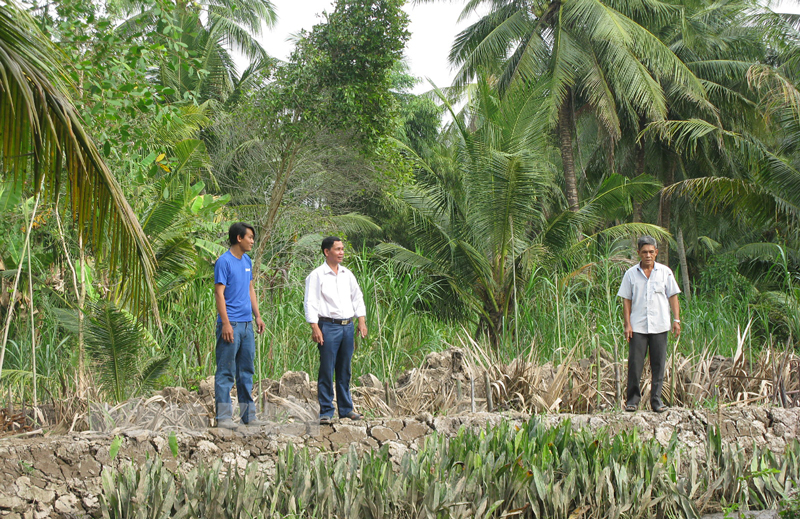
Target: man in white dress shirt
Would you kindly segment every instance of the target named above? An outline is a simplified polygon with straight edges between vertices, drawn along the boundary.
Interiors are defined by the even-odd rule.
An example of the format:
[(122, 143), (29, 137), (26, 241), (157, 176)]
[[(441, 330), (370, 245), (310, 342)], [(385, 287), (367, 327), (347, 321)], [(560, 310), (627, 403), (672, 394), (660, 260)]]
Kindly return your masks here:
[(668, 336), (670, 329), (676, 337), (681, 333), (678, 296), (680, 290), (672, 272), (668, 267), (655, 261), (658, 251), (655, 239), (649, 236), (644, 236), (638, 239), (638, 254), (641, 261), (625, 273), (617, 295), (623, 299), (624, 334), (629, 343), (628, 375), (625, 411), (634, 412), (637, 408), (641, 399), (640, 380), (644, 365), (645, 356), (649, 353), (652, 374), (651, 397), (651, 409), (660, 413), (669, 409), (661, 400), (665, 367)]
[(365, 319), (366, 312), (362, 293), (352, 272), (341, 264), (344, 257), (344, 245), (340, 238), (331, 236), (323, 239), (321, 248), (326, 261), (309, 274), (305, 281), (304, 307), (306, 320), (310, 324), (312, 341), (317, 343), (320, 354), (320, 366), (318, 374), (318, 399), (320, 407), (320, 424), (330, 424), (333, 419), (334, 408), (333, 404), (334, 380), (339, 417), (358, 421), (363, 416), (354, 410), (350, 391), (351, 363), (354, 347), (354, 322), (357, 321), (358, 334), (363, 338), (368, 334)]

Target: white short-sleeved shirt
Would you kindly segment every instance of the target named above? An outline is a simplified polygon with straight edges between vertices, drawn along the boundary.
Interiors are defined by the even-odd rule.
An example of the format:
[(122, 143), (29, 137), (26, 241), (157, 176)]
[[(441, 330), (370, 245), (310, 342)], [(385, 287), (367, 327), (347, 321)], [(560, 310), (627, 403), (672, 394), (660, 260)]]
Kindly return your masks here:
[(665, 265), (655, 262), (653, 269), (649, 278), (644, 275), (639, 263), (632, 267), (625, 273), (617, 296), (631, 301), (631, 312), (630, 319), (633, 332), (644, 334), (653, 334), (666, 332), (671, 329), (669, 298), (681, 292), (671, 269)]
[(334, 273), (326, 261), (308, 275), (305, 282), (304, 310), (307, 323), (318, 323), (319, 317), (325, 317), (337, 319), (348, 319), (367, 315), (362, 292), (355, 277), (350, 270), (340, 264), (338, 268), (338, 274)]

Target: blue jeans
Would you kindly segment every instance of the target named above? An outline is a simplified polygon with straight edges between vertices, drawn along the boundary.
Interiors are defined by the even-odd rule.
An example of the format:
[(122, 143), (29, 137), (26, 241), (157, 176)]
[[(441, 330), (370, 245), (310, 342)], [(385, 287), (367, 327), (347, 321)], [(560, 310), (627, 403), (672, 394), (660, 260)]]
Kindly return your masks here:
[(320, 354), (320, 366), (318, 376), (318, 400), (320, 407), (320, 417), (332, 417), (334, 410), (332, 402), (333, 396), (333, 378), (335, 374), (336, 386), (335, 386), (339, 417), (347, 416), (354, 409), (350, 391), (351, 367), (351, 361), (354, 350), (354, 324), (342, 325), (325, 322), (319, 322), (319, 326), (323, 336), (323, 344), (318, 346)]
[(230, 392), (235, 381), (237, 388), (237, 393), (242, 422), (247, 423), (256, 418), (255, 404), (252, 395), (254, 368), (255, 346), (254, 334), (252, 322), (231, 322), (234, 338), (232, 343), (225, 342), (222, 338), (222, 323), (217, 322), (216, 333), (216, 359), (215, 392), (216, 415), (217, 421), (232, 418), (232, 407)]

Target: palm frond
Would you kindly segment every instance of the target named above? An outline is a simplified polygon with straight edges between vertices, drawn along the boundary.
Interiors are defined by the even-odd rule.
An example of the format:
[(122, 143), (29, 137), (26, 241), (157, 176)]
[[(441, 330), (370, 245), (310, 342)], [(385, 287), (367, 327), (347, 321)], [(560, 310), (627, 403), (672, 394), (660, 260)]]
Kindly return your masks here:
[(379, 255), (390, 259), (397, 264), (407, 269), (416, 269), (422, 272), (439, 276), (446, 276), (446, 272), (440, 268), (438, 264), (422, 254), (412, 251), (396, 243), (384, 242), (379, 244), (375, 247), (375, 251)]
[(211, 167), (211, 163), (205, 143), (198, 139), (187, 139), (178, 143), (175, 147), (175, 154), (178, 162), (174, 167), (174, 171), (187, 179), (193, 178), (197, 175), (204, 171), (209, 171)]
[[(117, 402), (121, 402), (127, 397), (131, 381), (135, 381), (140, 372), (140, 356), (143, 349), (153, 347), (152, 337), (132, 315), (119, 308), (112, 302), (88, 302), (84, 311), (86, 315), (83, 328), (87, 354), (96, 371), (100, 385)], [(73, 333), (77, 334), (80, 326), (77, 312), (57, 311), (63, 325)]]
[(157, 386), (158, 379), (167, 372), (170, 365), (170, 360), (169, 356), (162, 356), (151, 360), (142, 367), (138, 379), (138, 383), (136, 390), (136, 394), (145, 394)]
[(327, 218), (330, 225), (345, 234), (352, 234), (367, 235), (380, 232), (381, 228), (369, 217), (355, 213), (346, 214), (331, 216)]
[[(159, 321), (154, 289), (154, 268), (153, 253), (145, 235), (114, 176), (103, 161), (89, 136), (65, 91), (65, 73), (53, 58), (62, 55), (41, 33), (29, 15), (12, 0), (0, 8), (0, 119), (5, 137), (0, 151), (6, 171), (11, 174), (16, 182), (29, 182), (37, 192), (41, 189), (48, 197), (58, 192), (63, 181), (67, 182), (71, 200), (70, 208), (79, 229), (102, 258), (107, 258), (112, 272), (119, 269), (121, 284), (131, 287), (129, 301), (137, 315), (144, 316), (146, 306), (155, 320)], [(62, 167), (66, 172), (66, 178), (61, 178)]]

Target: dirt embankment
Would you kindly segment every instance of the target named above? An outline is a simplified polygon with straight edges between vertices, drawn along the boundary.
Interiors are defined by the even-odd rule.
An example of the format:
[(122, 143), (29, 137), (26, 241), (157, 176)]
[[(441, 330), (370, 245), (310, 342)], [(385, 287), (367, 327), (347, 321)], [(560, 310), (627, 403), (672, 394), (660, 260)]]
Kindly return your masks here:
[[(40, 438), (13, 438), (0, 441), (0, 517), (76, 517), (99, 514), (100, 475), (103, 468), (131, 462), (141, 463), (149, 456), (160, 454), (170, 467), (187, 469), (199, 463), (209, 463), (219, 458), (242, 467), (251, 462), (261, 463), (268, 472), (274, 465), (276, 456), (290, 444), (320, 452), (344, 452), (354, 445), (363, 450), (386, 446), (393, 462), (398, 463), (406, 452), (417, 449), (428, 435), (434, 432), (452, 436), (461, 427), (480, 428), (506, 420), (521, 423), (530, 417), (513, 413), (470, 413), (456, 416), (372, 419), (362, 422), (339, 422), (323, 427), (299, 423), (275, 424), (255, 430), (244, 428), (234, 431), (213, 428), (175, 432), (177, 443), (177, 458), (172, 455), (167, 432), (138, 429), (101, 433), (91, 432)], [(685, 447), (702, 453), (708, 425), (720, 423), (724, 442), (742, 445), (765, 445), (776, 452), (782, 452), (787, 442), (800, 434), (800, 409), (741, 407), (721, 411), (673, 410), (661, 415), (650, 412), (640, 412), (635, 414), (611, 413), (592, 415), (544, 415), (539, 417), (550, 425), (569, 419), (575, 427), (606, 428), (609, 434), (636, 427), (644, 438), (653, 437), (665, 444), (675, 431)], [(114, 459), (109, 458), (114, 436), (122, 438), (120, 450)]]

